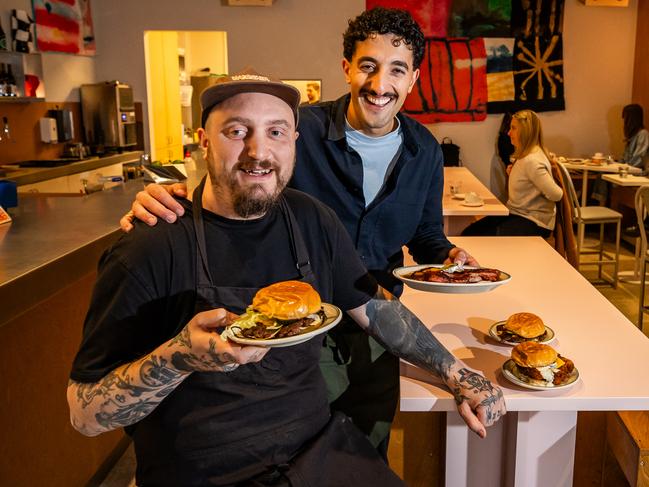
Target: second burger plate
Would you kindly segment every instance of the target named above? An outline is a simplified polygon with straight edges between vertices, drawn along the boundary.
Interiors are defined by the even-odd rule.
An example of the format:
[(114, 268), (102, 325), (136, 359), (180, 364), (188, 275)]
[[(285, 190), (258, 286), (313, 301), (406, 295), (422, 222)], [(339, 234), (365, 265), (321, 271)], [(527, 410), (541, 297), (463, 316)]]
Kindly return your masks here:
[[(508, 340), (501, 339), (497, 332), (497, 328), (499, 325), (503, 325), (507, 322), (505, 320), (494, 323), (489, 329), (489, 335), (497, 341), (506, 344), (512, 345), (516, 345), (523, 342), (506, 341)], [(539, 343), (548, 343), (555, 339), (555, 332), (551, 328), (546, 325), (545, 327), (546, 331), (542, 339), (528, 340), (524, 341), (531, 341)]]
[(316, 336), (326, 332), (340, 322), (342, 317), (342, 313), (340, 309), (332, 304), (322, 303), (322, 307), (326, 317), (322, 324), (313, 330), (300, 334), (288, 337), (278, 338), (262, 339), (248, 338), (236, 336), (230, 328), (226, 328), (222, 335), (232, 341), (242, 345), (248, 345), (270, 347), (285, 347), (299, 344), (307, 341)]
[(512, 369), (515, 365), (512, 359), (508, 359), (502, 366), (503, 375), (511, 382), (525, 388), (535, 390), (551, 390), (567, 388), (573, 385), (579, 378), (579, 373), (576, 366), (570, 375), (566, 383), (559, 385), (552, 385), (542, 386), (544, 385), (531, 384), (520, 379), (515, 375)]

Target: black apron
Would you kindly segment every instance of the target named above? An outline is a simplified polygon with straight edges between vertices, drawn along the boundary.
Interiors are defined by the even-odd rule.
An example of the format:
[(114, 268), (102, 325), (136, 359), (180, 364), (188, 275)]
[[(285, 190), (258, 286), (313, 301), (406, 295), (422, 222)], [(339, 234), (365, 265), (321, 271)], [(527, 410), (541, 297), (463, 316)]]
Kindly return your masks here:
[[(338, 413), (330, 418), (325, 387), (318, 363), (322, 342), (319, 338), (285, 348), (272, 348), (259, 363), (242, 365), (231, 372), (193, 373), (141, 423), (146, 423), (150, 417), (158, 418), (151, 428), (137, 428), (136, 434), (153, 434), (144, 445), (136, 446), (137, 460), (145, 456), (146, 471), (142, 471), (138, 462), (138, 486), (222, 486), (251, 487), (271, 485), (291, 487), (404, 486), (401, 480), (385, 465), (367, 439), (345, 416)], [(201, 204), (205, 178), (193, 194), (193, 214), (197, 245), (197, 312), (220, 307), (241, 314), (259, 289), (214, 286), (209, 270)], [(295, 279), (316, 285), (305, 244), (292, 211), (282, 196), (279, 207), (286, 223), (297, 272)], [(173, 458), (164, 458), (166, 448), (172, 448)], [(163, 448), (151, 448), (154, 441), (162, 441)]]

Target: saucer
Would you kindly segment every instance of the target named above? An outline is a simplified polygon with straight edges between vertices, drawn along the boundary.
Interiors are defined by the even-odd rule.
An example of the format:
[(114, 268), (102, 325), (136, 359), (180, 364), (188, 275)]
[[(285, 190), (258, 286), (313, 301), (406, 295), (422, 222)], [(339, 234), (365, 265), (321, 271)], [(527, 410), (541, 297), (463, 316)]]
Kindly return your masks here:
[(480, 200), (482, 201), (473, 202), (469, 202), (465, 201), (461, 202), (461, 205), (469, 207), (477, 207), (482, 206), (484, 205), (484, 201)]

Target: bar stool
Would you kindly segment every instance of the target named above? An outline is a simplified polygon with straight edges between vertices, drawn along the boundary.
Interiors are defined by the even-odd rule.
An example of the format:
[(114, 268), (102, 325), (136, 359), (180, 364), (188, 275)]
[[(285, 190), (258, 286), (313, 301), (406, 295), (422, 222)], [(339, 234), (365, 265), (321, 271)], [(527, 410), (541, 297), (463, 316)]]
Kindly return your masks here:
[[(569, 193), (570, 199), (573, 209), (573, 223), (577, 224), (577, 251), (579, 258), (577, 270), (582, 266), (594, 265), (598, 267), (598, 279), (602, 280), (617, 288), (622, 214), (607, 207), (599, 206), (581, 206), (568, 170), (560, 162), (558, 165), (564, 177)], [(599, 245), (597, 249), (583, 249), (583, 243), (585, 227), (590, 224), (600, 224)], [(604, 250), (604, 228), (605, 224), (616, 224), (615, 254)], [(604, 279), (601, 267), (605, 265), (614, 265), (614, 271), (611, 280)], [(598, 260), (581, 260), (581, 254), (598, 254)]]

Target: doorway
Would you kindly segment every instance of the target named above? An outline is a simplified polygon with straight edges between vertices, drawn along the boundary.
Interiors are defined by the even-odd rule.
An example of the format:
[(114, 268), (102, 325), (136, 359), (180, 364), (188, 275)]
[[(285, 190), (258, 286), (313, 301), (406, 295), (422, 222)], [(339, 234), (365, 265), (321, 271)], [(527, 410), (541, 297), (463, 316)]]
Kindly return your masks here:
[(195, 134), (200, 125), (200, 109), (199, 96), (203, 88), (209, 85), (210, 80), (228, 72), (227, 39), (227, 32), (209, 31), (145, 31), (144, 35), (147, 99), (149, 130), (149, 149), (153, 161), (170, 162), (182, 160), (186, 149), (190, 148), (195, 141)]

